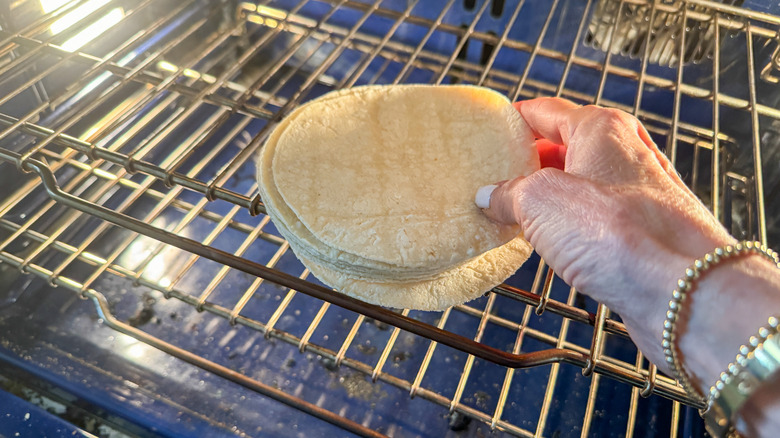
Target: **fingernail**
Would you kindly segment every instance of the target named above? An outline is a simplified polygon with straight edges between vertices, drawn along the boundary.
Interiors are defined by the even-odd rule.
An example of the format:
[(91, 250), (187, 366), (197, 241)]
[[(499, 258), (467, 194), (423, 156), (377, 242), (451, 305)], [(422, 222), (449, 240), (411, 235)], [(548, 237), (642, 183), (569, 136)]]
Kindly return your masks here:
[(498, 186), (496, 185), (486, 185), (478, 189), (475, 198), (475, 204), (480, 208), (489, 208), (490, 204), (490, 199), (493, 192)]

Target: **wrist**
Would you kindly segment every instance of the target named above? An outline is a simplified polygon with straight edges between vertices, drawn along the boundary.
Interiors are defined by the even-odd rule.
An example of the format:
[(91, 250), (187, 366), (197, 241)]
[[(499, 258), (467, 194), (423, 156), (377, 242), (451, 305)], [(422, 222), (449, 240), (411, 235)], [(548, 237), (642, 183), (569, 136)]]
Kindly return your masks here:
[(681, 355), (680, 360), (688, 374), (691, 381), (702, 393), (706, 393), (729, 363), (734, 360), (740, 346), (746, 342), (766, 320), (780, 308), (780, 271), (764, 258), (754, 255), (727, 260), (702, 275), (683, 306), (681, 322), (677, 330), (677, 344)]
[[(695, 254), (691, 249), (692, 245), (683, 245), (684, 254), (676, 248), (670, 248), (663, 242), (648, 238), (635, 247), (635, 254), (628, 259), (648, 261), (643, 265), (630, 265), (637, 271), (633, 273), (634, 277), (645, 281), (636, 281), (636, 292), (628, 295), (631, 300), (624, 302), (606, 303), (621, 316), (632, 339), (648, 360), (657, 365), (660, 371), (672, 376), (671, 369), (667, 367), (661, 342), (661, 333), (669, 302), (678, 280), (695, 259), (716, 247), (732, 242), (698, 242), (700, 247), (705, 248)], [(650, 253), (654, 257), (647, 257)]]
[[(701, 275), (687, 295), (679, 313), (675, 332), (680, 355), (679, 360), (691, 381), (701, 394), (705, 394), (728, 364), (733, 361), (739, 348), (780, 306), (780, 272), (762, 256), (742, 255), (721, 262)], [(683, 250), (677, 252), (661, 247), (650, 241), (640, 248), (646, 253), (657, 254), (653, 266), (643, 266), (645, 278), (653, 279), (652, 286), (637, 291), (632, 302), (612, 308), (621, 315), (633, 340), (648, 359), (669, 375), (674, 375), (666, 364), (661, 343), (661, 333), (672, 292), (678, 280), (695, 259), (722, 245), (734, 243), (730, 238), (700, 244), (699, 252), (693, 254), (692, 245), (681, 246)]]

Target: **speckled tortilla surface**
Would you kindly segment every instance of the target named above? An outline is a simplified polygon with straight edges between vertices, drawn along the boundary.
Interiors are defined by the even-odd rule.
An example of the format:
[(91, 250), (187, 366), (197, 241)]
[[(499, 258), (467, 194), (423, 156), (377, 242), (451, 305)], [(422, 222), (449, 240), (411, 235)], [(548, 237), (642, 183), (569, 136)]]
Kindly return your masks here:
[(295, 110), (276, 127), (260, 154), (257, 180), (269, 215), (302, 261), (326, 284), (366, 301), (391, 307), (436, 310), (477, 297), (512, 274), (532, 252), (515, 227), (498, 225), (485, 217), (473, 203), (474, 194), (480, 186), (530, 173), (540, 167), (532, 133), (505, 97), (486, 88), (467, 86), (433, 86), (407, 85), (361, 87), (330, 93)]

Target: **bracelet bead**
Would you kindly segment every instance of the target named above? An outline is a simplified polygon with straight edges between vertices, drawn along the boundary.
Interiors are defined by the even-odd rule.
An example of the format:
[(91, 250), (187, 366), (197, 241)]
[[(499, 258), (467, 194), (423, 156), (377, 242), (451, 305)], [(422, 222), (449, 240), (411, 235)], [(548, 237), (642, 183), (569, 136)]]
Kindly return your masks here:
[[(729, 364), (726, 371), (722, 372), (716, 382), (710, 387), (705, 409), (700, 412), (705, 419), (708, 431), (715, 437), (726, 436), (732, 436), (736, 434), (733, 425), (737, 413), (748, 398), (758, 387), (762, 381), (780, 371), (780, 334), (778, 334), (778, 319), (775, 315), (768, 319), (768, 324), (759, 328), (757, 336), (751, 336), (747, 344), (741, 346), (734, 362)], [(722, 395), (727, 392), (728, 396), (724, 398)]]
[[(693, 289), (695, 283), (703, 273), (722, 262), (737, 256), (753, 254), (760, 254), (778, 264), (778, 257), (776, 253), (760, 242), (748, 241), (744, 241), (731, 245), (726, 245), (717, 248), (694, 261), (691, 266), (685, 269), (684, 274), (676, 283), (676, 287), (672, 292), (672, 298), (668, 303), (668, 307), (663, 325), (662, 339), (661, 344), (664, 352), (665, 360), (670, 366), (674, 377), (689, 395), (704, 399), (704, 395), (700, 394), (693, 386), (679, 359), (679, 350), (676, 344), (676, 335), (675, 331), (680, 311), (688, 293)], [(760, 340), (752, 338), (747, 343), (754, 349)], [(773, 322), (777, 328), (777, 319)]]
[(684, 275), (678, 280), (672, 294), (664, 320), (661, 343), (666, 361), (674, 376), (689, 395), (706, 399), (704, 403), (706, 407), (700, 412), (705, 418), (708, 431), (714, 436), (732, 436), (736, 433), (732, 425), (740, 408), (757, 387), (769, 376), (780, 371), (780, 319), (777, 315), (768, 318), (767, 325), (762, 327), (741, 346), (735, 359), (719, 377), (706, 394), (701, 395), (692, 384), (679, 359), (679, 349), (676, 344), (675, 328), (680, 317), (679, 313), (682, 308), (688, 293), (693, 289), (697, 280), (708, 270), (722, 262), (739, 256), (754, 254), (763, 255), (780, 269), (780, 255), (760, 242), (745, 241), (719, 247), (697, 259), (684, 271)]

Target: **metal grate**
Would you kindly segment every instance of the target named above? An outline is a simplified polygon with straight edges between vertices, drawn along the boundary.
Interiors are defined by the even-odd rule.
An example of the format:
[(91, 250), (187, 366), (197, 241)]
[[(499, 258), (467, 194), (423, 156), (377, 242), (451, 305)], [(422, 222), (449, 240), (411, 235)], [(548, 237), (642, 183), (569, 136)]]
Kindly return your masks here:
[[(603, 375), (626, 384), (630, 404), (621, 408), (626, 436), (635, 433), (640, 396), (655, 394), (671, 399), (671, 432), (680, 426), (680, 402), (697, 407), (671, 379), (661, 375), (630, 345), (624, 325), (606, 309), (576, 294), (539, 260), (484, 298), (437, 314), (380, 309), (332, 292), (310, 277), (272, 226), (255, 191), (253, 158), (276, 123), (299, 104), (333, 89), (373, 83), (473, 83), (492, 87), (515, 99), (549, 95), (620, 108), (638, 115), (690, 185), (736, 235), (777, 243), (779, 211), (768, 202), (780, 192), (778, 93), (764, 91), (778, 80), (778, 16), (701, 0), (679, 3), (624, 1), (505, 2), (503, 13), (489, 1), (466, 5), (450, 0), (436, 8), (413, 1), (274, 1), (261, 3), (108, 1), (81, 17), (86, 23), (114, 13), (119, 22), (95, 39), (80, 43), (77, 25), (55, 33), (54, 24), (91, 1), (75, 0), (42, 15), (28, 13), (38, 2), (19, 1), (0, 30), (0, 181), (5, 188), (0, 199), (0, 261), (91, 299), (106, 324), (196, 365), (362, 435), (378, 434), (368, 427), (184, 349), (177, 340), (138, 329), (134, 320), (114, 317), (110, 304), (116, 291), (107, 286), (106, 278), (125, 278), (137, 286), (136, 303), (147, 290), (292, 345), (445, 408), (489, 424), (491, 428), (518, 436), (548, 435), (554, 397), (567, 388), (561, 370), (574, 365), (591, 378), (578, 427), (584, 437), (597, 416), (597, 398)], [(535, 419), (521, 424), (506, 410), (518, 391), (519, 368), (543, 368), (543, 396)], [(430, 386), (437, 352), (450, 347), (468, 354), (445, 373), (455, 384), (446, 390)], [(372, 360), (352, 353), (362, 330), (378, 321), (394, 326), (382, 339)], [(485, 368), (502, 376), (491, 389), (492, 404), (469, 401), (469, 393)], [(330, 340), (315, 336), (339, 307), (356, 313)], [(416, 361), (396, 360), (400, 338), (426, 343)], [(672, 67), (656, 65), (654, 41), (680, 40), (664, 58)], [(651, 39), (659, 30), (656, 14), (674, 18), (675, 37)], [(605, 50), (631, 33), (648, 38), (645, 43), (622, 50)], [(708, 47), (693, 50), (683, 29), (698, 26)], [(200, 272), (208, 275), (205, 284), (188, 281)], [(632, 353), (613, 355), (616, 344)], [(293, 314), (296, 327), (284, 322)]]

